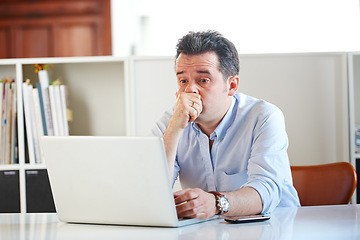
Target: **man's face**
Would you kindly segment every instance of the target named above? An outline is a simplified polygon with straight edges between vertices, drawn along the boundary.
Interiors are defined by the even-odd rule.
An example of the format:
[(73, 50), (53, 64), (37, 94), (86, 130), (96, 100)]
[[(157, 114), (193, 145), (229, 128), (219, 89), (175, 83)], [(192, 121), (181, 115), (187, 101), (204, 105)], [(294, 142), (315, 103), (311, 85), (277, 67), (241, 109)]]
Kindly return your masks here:
[(203, 110), (200, 115), (195, 121), (200, 124), (208, 123), (218, 123), (222, 118), (226, 112), (229, 106), (229, 85), (229, 81), (224, 81), (223, 76), (219, 69), (220, 64), (217, 55), (213, 52), (206, 52), (206, 53), (195, 55), (180, 54), (176, 61), (176, 71), (178, 88), (176, 94), (177, 96), (182, 93), (196, 93), (200, 95), (203, 106)]

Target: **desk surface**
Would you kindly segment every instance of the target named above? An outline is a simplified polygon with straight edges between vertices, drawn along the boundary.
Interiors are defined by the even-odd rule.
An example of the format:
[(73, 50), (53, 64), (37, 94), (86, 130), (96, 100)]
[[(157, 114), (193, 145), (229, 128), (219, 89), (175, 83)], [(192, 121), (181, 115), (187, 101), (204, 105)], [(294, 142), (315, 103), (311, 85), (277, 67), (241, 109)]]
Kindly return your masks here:
[(278, 208), (271, 215), (271, 219), (265, 222), (236, 224), (229, 224), (220, 219), (179, 228), (162, 228), (96, 225), (80, 224), (70, 224), (59, 222), (55, 214), (0, 214), (0, 239), (34, 239), (38, 240), (47, 239), (85, 239), (89, 240), (96, 239), (143, 239), (190, 240), (217, 239), (221, 240), (240, 239), (262, 239), (269, 240), (273, 239), (277, 240), (282, 239), (286, 240), (293, 239), (327, 239), (339, 239), (343, 240), (350, 239), (360, 239), (360, 224), (359, 217), (360, 205), (344, 205), (342, 206), (325, 206), (293, 208)]

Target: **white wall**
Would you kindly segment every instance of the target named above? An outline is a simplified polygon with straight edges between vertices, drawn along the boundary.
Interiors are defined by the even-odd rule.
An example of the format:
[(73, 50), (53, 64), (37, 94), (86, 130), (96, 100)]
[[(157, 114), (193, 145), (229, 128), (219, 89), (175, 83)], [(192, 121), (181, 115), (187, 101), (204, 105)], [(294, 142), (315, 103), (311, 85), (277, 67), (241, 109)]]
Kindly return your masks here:
[(138, 17), (135, 11), (135, 1), (129, 0), (111, 0), (111, 15), (112, 47), (112, 51), (114, 56), (128, 56), (132, 54), (132, 48), (136, 42), (138, 29), (138, 22), (137, 24)]
[[(318, 56), (310, 54), (311, 62), (300, 55), (287, 54), (289, 61), (282, 55), (270, 56), (251, 56), (246, 53), (329, 52), (357, 51), (360, 47), (360, 17), (358, 0), (252, 0), (222, 0), (220, 5), (216, 0), (199, 1), (187, 0), (178, 1), (172, 0), (124, 0), (120, 1), (112, 0), (113, 55), (118, 56), (130, 55), (174, 56), (177, 39), (189, 31), (209, 28), (218, 30), (235, 43), (240, 53), (241, 63), (241, 81), (240, 90), (247, 94), (267, 100), (276, 104), (284, 111), (290, 141), (289, 154), (292, 165), (311, 164), (349, 160), (348, 113), (346, 82), (346, 66), (341, 56), (325, 55)], [(172, 85), (168, 82), (163, 92), (167, 94), (163, 99), (166, 104), (174, 100)], [(140, 135), (147, 133), (146, 129), (151, 128), (153, 121), (136, 126)], [(170, 74), (166, 80), (174, 77), (170, 68), (165, 75)], [(148, 119), (156, 119), (159, 111)], [(171, 61), (166, 68), (173, 66)]]
[(309, 53), (307, 54), (273, 54), (245, 55), (241, 58), (240, 83), (239, 91), (268, 101), (278, 106), (284, 113), (289, 142), (288, 152), (291, 165), (304, 165), (321, 164), (342, 161), (349, 161), (348, 105), (346, 55), (341, 53)]
[[(348, 104), (346, 62), (346, 54), (340, 53), (310, 53), (306, 54), (260, 54), (244, 55), (240, 60), (240, 86), (239, 91), (252, 96), (266, 100), (278, 106), (284, 113), (289, 141), (289, 157), (291, 165), (306, 165), (319, 164), (342, 161), (349, 161), (349, 143)], [(166, 109), (172, 106), (175, 101), (176, 81), (175, 75), (173, 70), (174, 62), (173, 58), (141, 58), (134, 61), (133, 92), (132, 99), (135, 112), (133, 126), (135, 135), (148, 135), (154, 124)]]
[(157, 56), (173, 56), (176, 43), (178, 39), (189, 31), (212, 29), (218, 30), (235, 43), (240, 53), (270, 53), (356, 51), (360, 50), (360, 25), (359, 0), (240, 0), (121, 0), (112, 0), (112, 22), (113, 44), (113, 56), (126, 56), (130, 54)]

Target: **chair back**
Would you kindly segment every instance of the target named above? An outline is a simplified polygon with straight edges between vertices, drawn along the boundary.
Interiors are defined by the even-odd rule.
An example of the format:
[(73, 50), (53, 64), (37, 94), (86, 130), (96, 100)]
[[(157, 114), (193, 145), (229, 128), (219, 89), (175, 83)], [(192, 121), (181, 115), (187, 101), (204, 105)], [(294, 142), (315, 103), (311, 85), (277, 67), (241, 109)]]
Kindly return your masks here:
[(294, 187), (295, 187), (298, 193), (301, 205), (303, 206), (322, 205), (327, 205), (348, 204), (350, 201), (357, 184), (357, 174), (352, 164), (345, 162), (339, 162), (335, 163), (309, 166), (291, 166)]

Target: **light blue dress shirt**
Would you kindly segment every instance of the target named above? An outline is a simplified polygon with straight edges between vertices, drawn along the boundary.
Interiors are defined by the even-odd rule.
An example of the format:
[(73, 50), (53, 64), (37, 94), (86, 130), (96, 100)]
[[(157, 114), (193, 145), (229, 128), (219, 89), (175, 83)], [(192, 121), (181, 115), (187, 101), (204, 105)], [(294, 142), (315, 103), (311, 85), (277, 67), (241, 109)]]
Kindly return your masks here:
[[(216, 191), (221, 192), (234, 191), (243, 187), (251, 187), (257, 190), (261, 197), (263, 205), (262, 213), (270, 213), (275, 207), (300, 206), (298, 195), (292, 183), (292, 177), (287, 153), (288, 139), (285, 129), (285, 123), (283, 114), (279, 108), (265, 101), (254, 98), (238, 92), (234, 97), (231, 105), (223, 119), (214, 132), (210, 135), (210, 139), (214, 141), (210, 153), (209, 139), (195, 123), (188, 123), (179, 142), (176, 157), (174, 173), (174, 182), (179, 175), (182, 188), (200, 188), (206, 191)], [(159, 136), (163, 136), (172, 115), (173, 110), (168, 110), (153, 129), (152, 134)]]

